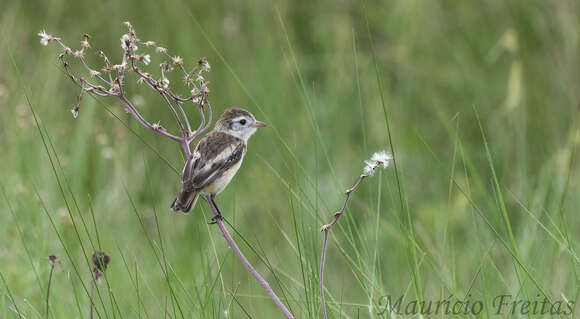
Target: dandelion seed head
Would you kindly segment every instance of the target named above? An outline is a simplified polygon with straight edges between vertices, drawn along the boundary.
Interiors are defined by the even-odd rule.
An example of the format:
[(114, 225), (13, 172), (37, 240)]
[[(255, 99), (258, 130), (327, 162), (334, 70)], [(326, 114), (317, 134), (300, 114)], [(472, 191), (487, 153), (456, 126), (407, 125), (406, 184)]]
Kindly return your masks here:
[(370, 176), (374, 175), (374, 173), (377, 167), (381, 166), (384, 168), (388, 167), (392, 159), (392, 155), (388, 152), (383, 150), (383, 151), (376, 152), (372, 155), (370, 159), (364, 161), (365, 165), (363, 172), (365, 175)]
[(45, 30), (43, 30), (39, 32), (38, 35), (41, 39), (40, 38), (40, 42), (43, 46), (47, 46), (48, 44), (53, 38), (51, 35), (47, 34)]
[(377, 152), (374, 153), (371, 158), (371, 161), (377, 162), (385, 168), (389, 166), (390, 162), (392, 159), (392, 155), (388, 152), (384, 150), (383, 151)]
[(365, 162), (366, 165), (363, 170), (364, 174), (370, 176), (374, 175), (374, 171), (376, 167), (374, 167), (368, 160), (366, 161)]

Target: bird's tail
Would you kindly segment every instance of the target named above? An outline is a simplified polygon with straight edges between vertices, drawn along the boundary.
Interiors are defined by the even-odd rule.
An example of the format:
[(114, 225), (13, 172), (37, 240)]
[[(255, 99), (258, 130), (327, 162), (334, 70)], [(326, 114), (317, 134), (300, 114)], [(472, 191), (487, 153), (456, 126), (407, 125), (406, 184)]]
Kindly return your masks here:
[(200, 194), (199, 190), (189, 190), (184, 189), (181, 192), (173, 202), (170, 208), (174, 211), (182, 211), (185, 213), (189, 212), (195, 205), (198, 198)]

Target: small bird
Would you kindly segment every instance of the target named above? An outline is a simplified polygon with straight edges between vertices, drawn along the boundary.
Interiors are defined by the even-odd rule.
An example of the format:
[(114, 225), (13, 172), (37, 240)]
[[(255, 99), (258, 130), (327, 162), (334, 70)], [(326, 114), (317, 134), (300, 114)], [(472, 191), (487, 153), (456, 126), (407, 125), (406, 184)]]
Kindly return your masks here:
[(225, 189), (240, 167), (247, 149), (247, 140), (255, 133), (257, 128), (267, 126), (264, 122), (258, 121), (249, 111), (239, 108), (229, 108), (220, 116), (213, 130), (201, 139), (188, 159), (184, 167), (181, 178), (183, 185), (182, 191), (173, 202), (171, 206), (172, 210), (187, 213), (194, 207), (199, 195), (210, 195), (212, 202), (214, 197)]

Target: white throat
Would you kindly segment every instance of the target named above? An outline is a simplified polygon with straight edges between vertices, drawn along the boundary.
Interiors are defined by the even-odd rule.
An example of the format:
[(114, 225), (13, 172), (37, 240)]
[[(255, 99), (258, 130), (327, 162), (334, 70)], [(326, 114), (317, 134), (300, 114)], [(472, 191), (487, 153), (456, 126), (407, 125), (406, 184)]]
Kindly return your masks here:
[(231, 135), (241, 139), (247, 142), (250, 137), (256, 132), (257, 128), (255, 127), (249, 127), (242, 130), (227, 130), (227, 133)]

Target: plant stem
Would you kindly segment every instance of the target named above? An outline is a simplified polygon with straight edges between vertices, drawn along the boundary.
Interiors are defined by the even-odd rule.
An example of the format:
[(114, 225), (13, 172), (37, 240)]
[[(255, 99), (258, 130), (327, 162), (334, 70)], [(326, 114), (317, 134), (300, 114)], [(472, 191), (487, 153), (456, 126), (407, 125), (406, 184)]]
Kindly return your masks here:
[(325, 298), (323, 290), (323, 284), (324, 268), (325, 264), (326, 252), (328, 236), (328, 230), (327, 228), (324, 232), (323, 246), (322, 250), (321, 259), (320, 271), (319, 282), (320, 290), (323, 315), (325, 319), (327, 318), (327, 316)]
[(95, 286), (95, 282), (94, 275), (91, 281), (90, 299), (90, 309), (89, 318), (92, 319), (93, 319), (93, 310), (94, 306), (93, 299), (93, 294)]
[[(369, 176), (368, 174), (361, 174), (353, 186), (345, 191), (345, 199), (342, 207), (339, 211), (335, 212), (333, 220), (329, 223), (321, 227), (320, 231), (324, 232), (323, 247), (322, 247), (319, 279), (319, 283), (323, 315), (324, 318), (327, 319), (327, 314), (324, 293), (323, 283), (324, 271), (326, 255), (328, 236), (329, 231), (337, 222), (339, 218), (343, 215), (345, 211), (350, 198), (351, 193), (358, 189), (361, 184), (363, 180)], [(378, 164), (375, 164), (371, 171), (373, 171), (377, 168)]]
[(50, 270), (48, 283), (46, 299), (46, 319), (50, 318), (49, 317), (49, 298), (50, 294), (51, 282), (53, 274), (54, 267), (54, 263), (52, 263), (51, 266), (51, 270)]
[(215, 220), (223, 236), (234, 251), (247, 270), (253, 275), (260, 284), (266, 291), (276, 305), (284, 314), (288, 318), (294, 318), (294, 317), (282, 302), (272, 289), (269, 284), (253, 267), (241, 251), (237, 245), (224, 225), (219, 210), (213, 201), (210, 195), (205, 195), (206, 200), (210, 206), (214, 215)]

